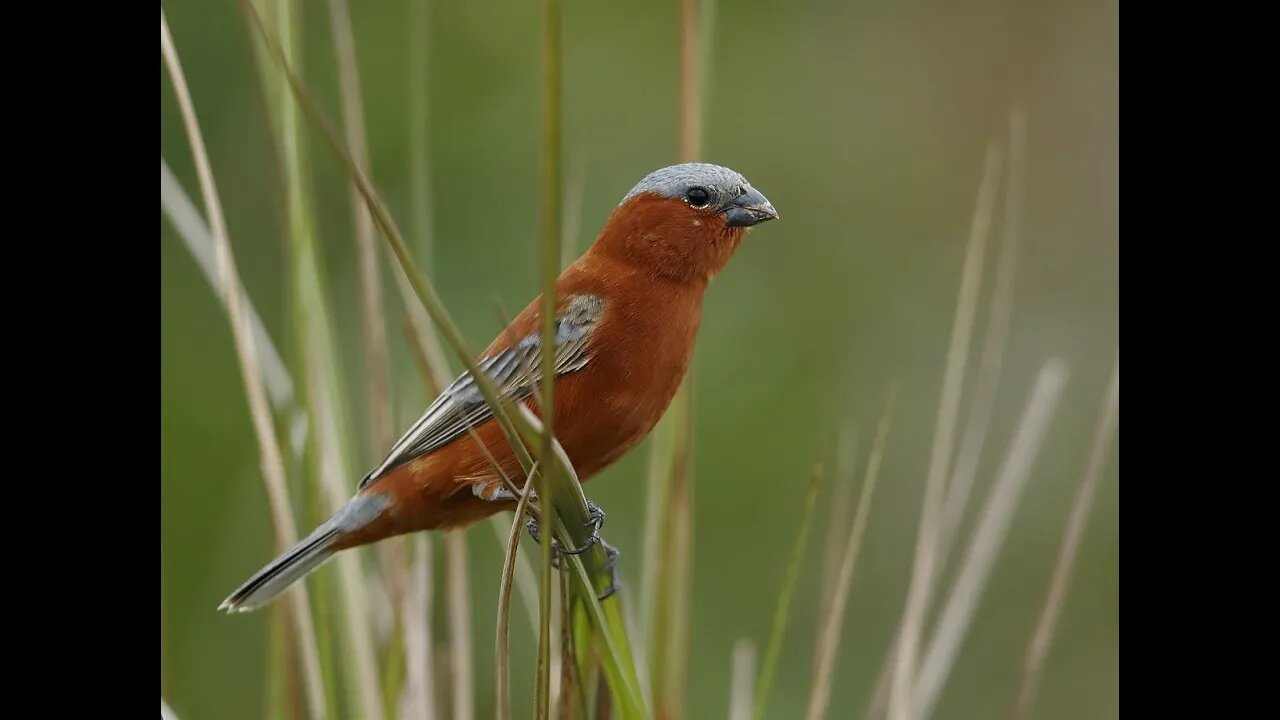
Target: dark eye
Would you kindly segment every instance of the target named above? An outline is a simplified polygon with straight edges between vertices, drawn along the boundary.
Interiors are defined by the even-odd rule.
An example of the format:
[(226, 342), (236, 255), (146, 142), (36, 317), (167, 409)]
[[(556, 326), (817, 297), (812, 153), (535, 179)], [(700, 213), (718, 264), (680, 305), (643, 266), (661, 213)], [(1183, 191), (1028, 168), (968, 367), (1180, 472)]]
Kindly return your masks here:
[(699, 208), (706, 206), (710, 199), (710, 195), (707, 190), (701, 187), (694, 187), (687, 192), (686, 196), (688, 201), (691, 206)]

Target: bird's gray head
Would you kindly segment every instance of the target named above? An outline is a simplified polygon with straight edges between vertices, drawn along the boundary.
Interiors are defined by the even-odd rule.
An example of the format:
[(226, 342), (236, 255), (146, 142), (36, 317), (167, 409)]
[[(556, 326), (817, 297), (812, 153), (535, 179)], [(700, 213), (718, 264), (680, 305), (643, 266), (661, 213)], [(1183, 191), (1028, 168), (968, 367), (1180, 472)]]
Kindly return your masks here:
[(662, 168), (651, 173), (639, 182), (623, 199), (620, 205), (634, 197), (646, 193), (687, 203), (690, 207), (724, 213), (728, 226), (749, 226), (777, 218), (777, 212), (765, 197), (751, 186), (742, 174), (725, 167), (704, 163), (685, 163)]

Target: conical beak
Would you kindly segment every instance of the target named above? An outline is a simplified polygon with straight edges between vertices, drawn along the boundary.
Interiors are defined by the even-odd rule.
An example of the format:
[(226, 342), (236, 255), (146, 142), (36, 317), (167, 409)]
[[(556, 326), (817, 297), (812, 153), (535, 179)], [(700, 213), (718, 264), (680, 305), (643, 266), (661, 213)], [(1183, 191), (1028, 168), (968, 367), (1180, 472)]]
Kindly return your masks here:
[(725, 210), (727, 225), (731, 227), (748, 227), (778, 218), (778, 214), (770, 202), (758, 191), (753, 188), (748, 188), (748, 192), (736, 198)]

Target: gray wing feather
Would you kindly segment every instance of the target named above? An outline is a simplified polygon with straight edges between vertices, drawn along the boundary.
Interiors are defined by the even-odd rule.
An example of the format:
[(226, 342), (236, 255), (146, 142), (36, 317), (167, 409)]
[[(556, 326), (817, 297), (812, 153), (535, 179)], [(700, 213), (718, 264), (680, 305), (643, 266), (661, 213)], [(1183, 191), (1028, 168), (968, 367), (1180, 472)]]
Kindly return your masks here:
[[(393, 447), (381, 464), (362, 479), (358, 488), (363, 489), (399, 465), (435, 451), (491, 418), (492, 414), (471, 374), (464, 371), (433, 403)], [(521, 401), (531, 394), (541, 378), (541, 335), (535, 331), (509, 348), (480, 360), (476, 365), (497, 387), (500, 398), (506, 401)], [(572, 373), (586, 366), (590, 360), (588, 341), (602, 314), (603, 304), (596, 295), (576, 295), (558, 317), (554, 351), (556, 376)]]

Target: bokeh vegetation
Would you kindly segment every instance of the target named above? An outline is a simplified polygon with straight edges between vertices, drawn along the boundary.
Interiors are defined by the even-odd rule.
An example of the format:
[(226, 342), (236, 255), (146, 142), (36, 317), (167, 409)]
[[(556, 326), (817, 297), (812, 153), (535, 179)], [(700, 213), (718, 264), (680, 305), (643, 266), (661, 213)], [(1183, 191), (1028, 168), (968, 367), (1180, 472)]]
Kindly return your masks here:
[[(693, 550), (686, 717), (722, 716), (728, 704), (732, 648), (743, 637), (766, 644), (815, 460), (828, 468), (773, 682), (768, 717), (800, 717), (808, 701), (815, 628), (831, 572), (820, 562), (829, 506), (845, 474), (861, 474), (890, 387), (896, 387), (894, 417), (837, 648), (829, 717), (860, 717), (907, 605), (916, 540), (971, 217), (988, 145), (1009, 146), (1011, 108), (1026, 116), (1020, 244), (1008, 345), (972, 502), (941, 580), (950, 583), (1044, 360), (1059, 356), (1070, 369), (1065, 390), (934, 717), (992, 718), (1009, 712), (1088, 455), (1118, 344), (1118, 17), (1112, 3), (862, 5), (833, 3), (739, 5), (719, 0), (704, 99), (703, 158), (742, 170), (774, 203), (782, 218), (754, 231), (708, 295), (697, 355), (691, 467)], [(409, 237), (472, 346), (483, 346), (501, 326), (493, 301), (518, 309), (537, 291), (539, 12), (536, 4), (431, 4), (424, 24), (417, 1), (357, 4), (351, 8), (373, 177), (400, 222), (414, 216), (414, 162), (428, 162), (430, 227)], [(162, 215), (162, 694), (184, 719), (257, 717), (282, 676), (272, 661), (268, 613), (230, 617), (214, 612), (217, 602), (275, 551), (257, 450), (226, 315), (170, 221)], [(642, 174), (680, 158), (678, 5), (564, 4), (564, 176), (576, 204), (565, 213), (575, 251), (588, 245), (609, 209)], [(291, 367), (301, 367), (282, 185), (250, 35), (235, 4), (186, 1), (164, 6), (203, 127), (244, 286)], [(1118, 448), (1106, 459), (1032, 717), (1073, 718), (1118, 715)], [(369, 442), (357, 251), (348, 175), (311, 130), (304, 160), (328, 310), (332, 313), (341, 404), (360, 470), (382, 453)], [(646, 445), (586, 487), (609, 513), (606, 536), (623, 550), (622, 567), (631, 597), (638, 598), (649, 453)], [(504, 549), (483, 524), (466, 533), (477, 715), (492, 716), (492, 622)], [(329, 14), (321, 3), (304, 3), (297, 43), (309, 86), (329, 118), (343, 117)], [(430, 399), (400, 325), (401, 298), (384, 282), (391, 361), (391, 408), (397, 433)], [(199, 187), (167, 72), (162, 69), (162, 156), (194, 198)], [(518, 610), (511, 629), (516, 712), (532, 703), (535, 645)], [(969, 410), (999, 251), (989, 250), (961, 417)], [(439, 668), (449, 667), (441, 556), (434, 558)], [(366, 592), (378, 602), (377, 551), (365, 551)], [(411, 123), (413, 83), (426, 88), (426, 123)], [(855, 463), (838, 458), (842, 435), (856, 439)], [(427, 81), (411, 70), (413, 54), (426, 47)], [(336, 566), (308, 582), (337, 582)], [(992, 236), (998, 239), (1007, 221), (997, 213)]]

